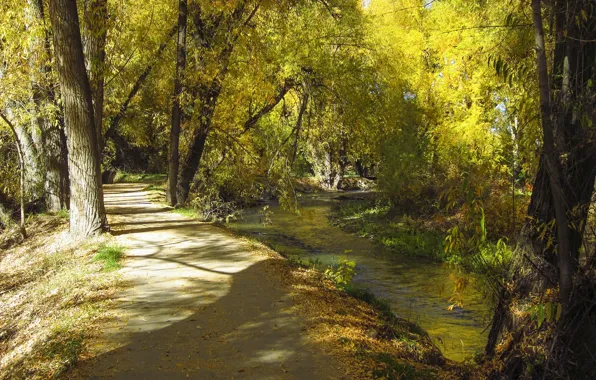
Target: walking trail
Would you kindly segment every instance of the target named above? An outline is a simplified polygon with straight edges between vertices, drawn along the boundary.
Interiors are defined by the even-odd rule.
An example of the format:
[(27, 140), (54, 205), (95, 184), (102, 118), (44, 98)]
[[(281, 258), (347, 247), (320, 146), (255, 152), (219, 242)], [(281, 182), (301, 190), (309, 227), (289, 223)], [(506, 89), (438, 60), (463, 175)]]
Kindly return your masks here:
[(126, 286), (116, 297), (116, 321), (108, 326), (96, 350), (104, 353), (80, 367), (87, 378), (146, 379), (211, 378), (299, 379), (338, 378), (344, 373), (336, 362), (308, 337), (300, 317), (292, 312), (292, 300), (267, 263), (271, 258), (253, 252), (241, 241), (219, 228), (169, 212), (171, 208), (150, 202), (150, 196), (144, 189), (147, 184), (117, 184), (105, 186), (105, 202), (114, 235), (125, 250), (122, 273)]

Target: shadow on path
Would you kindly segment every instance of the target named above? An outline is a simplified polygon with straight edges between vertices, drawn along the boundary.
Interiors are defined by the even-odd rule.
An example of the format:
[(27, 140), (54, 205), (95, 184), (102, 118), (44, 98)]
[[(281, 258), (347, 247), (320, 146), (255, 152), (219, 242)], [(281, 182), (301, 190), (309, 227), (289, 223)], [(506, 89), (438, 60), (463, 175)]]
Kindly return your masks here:
[(164, 207), (146, 202), (124, 205), (132, 212), (118, 215), (112, 214), (122, 209), (119, 199), (126, 202), (121, 193), (134, 194), (134, 199), (144, 197), (143, 184), (106, 186), (106, 198), (109, 202), (110, 219), (119, 243), (125, 247), (127, 256), (121, 271), (126, 287), (117, 296), (115, 311), (118, 318), (107, 327), (102, 338), (94, 348), (94, 358), (80, 364), (68, 374), (68, 378), (158, 379), (217, 378), (292, 379), (341, 378), (340, 366), (307, 337), (299, 318), (292, 313), (292, 300), (272, 273), (274, 260), (250, 252), (240, 241), (214, 226), (186, 219), (177, 214), (156, 212)]

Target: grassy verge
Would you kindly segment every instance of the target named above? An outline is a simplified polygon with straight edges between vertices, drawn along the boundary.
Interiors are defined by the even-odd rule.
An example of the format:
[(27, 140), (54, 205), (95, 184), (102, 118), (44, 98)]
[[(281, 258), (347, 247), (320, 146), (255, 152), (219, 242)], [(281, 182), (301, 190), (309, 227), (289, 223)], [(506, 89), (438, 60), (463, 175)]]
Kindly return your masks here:
[[(156, 203), (162, 204), (166, 204), (166, 183), (162, 181), (163, 182), (157, 182), (147, 186), (143, 190), (148, 192), (150, 201)], [(170, 212), (186, 217), (194, 219), (203, 219), (201, 214), (196, 210), (192, 208), (184, 207), (178, 207), (170, 211)]]
[(118, 172), (114, 179), (114, 183), (129, 183), (152, 182), (165, 182), (167, 178), (167, 174), (160, 174), (140, 173), (136, 173)]
[(441, 231), (426, 226), (423, 222), (412, 219), (404, 215), (392, 215), (390, 207), (374, 200), (364, 201), (345, 201), (335, 207), (332, 217), (332, 223), (348, 232), (371, 239), (377, 244), (394, 253), (405, 255), (424, 257), (439, 261), (448, 261), (449, 257), (444, 253), (443, 244), (445, 236)]
[(103, 270), (109, 272), (116, 270), (121, 268), (120, 262), (123, 253), (123, 249), (120, 245), (112, 244), (101, 243), (97, 249), (97, 253), (94, 257), (94, 261), (103, 263)]
[(0, 379), (44, 379), (57, 377), (86, 355), (86, 345), (89, 339), (97, 335), (108, 317), (106, 310), (112, 296), (117, 289), (119, 280), (118, 270), (122, 249), (114, 244), (112, 238), (106, 235), (83, 243), (71, 241), (67, 233), (67, 222), (61, 216), (38, 216), (29, 221), (29, 231), (30, 237), (23, 242), (9, 247), (0, 254), (0, 351)]
[(201, 215), (197, 210), (190, 208), (176, 208), (170, 211), (171, 212), (188, 218), (195, 219), (203, 219)]

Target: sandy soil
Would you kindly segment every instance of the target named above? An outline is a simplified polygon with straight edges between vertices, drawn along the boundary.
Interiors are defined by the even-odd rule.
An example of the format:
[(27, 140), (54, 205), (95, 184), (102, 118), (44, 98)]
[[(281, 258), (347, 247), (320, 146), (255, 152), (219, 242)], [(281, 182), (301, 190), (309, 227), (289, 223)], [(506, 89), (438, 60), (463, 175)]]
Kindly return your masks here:
[(288, 379), (340, 378), (345, 373), (340, 364), (309, 337), (302, 319), (292, 311), (292, 298), (272, 272), (275, 267), (267, 256), (254, 253), (241, 241), (215, 226), (195, 221), (170, 212), (168, 207), (151, 202), (143, 184), (117, 184), (105, 186), (105, 201), (113, 233), (121, 245), (127, 249), (121, 272), (127, 286), (117, 295), (116, 320), (106, 327), (105, 334), (93, 348), (94, 358), (82, 363), (66, 377), (134, 379), (223, 378)]

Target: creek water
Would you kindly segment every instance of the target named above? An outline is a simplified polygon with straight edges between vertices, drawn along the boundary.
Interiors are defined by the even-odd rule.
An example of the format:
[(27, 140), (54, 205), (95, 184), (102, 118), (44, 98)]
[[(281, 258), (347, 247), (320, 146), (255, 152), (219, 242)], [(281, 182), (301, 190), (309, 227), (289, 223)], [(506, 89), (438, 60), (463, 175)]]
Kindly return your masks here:
[(242, 218), (228, 224), (229, 228), (261, 240), (279, 251), (307, 262), (311, 260), (323, 269), (343, 258), (356, 261), (356, 275), (353, 280), (355, 286), (367, 289), (380, 298), (387, 300), (396, 314), (418, 324), (425, 329), (447, 358), (460, 361), (483, 349), (487, 339), (486, 329), (490, 308), (484, 296), (473, 284), (466, 287), (462, 294), (463, 308), (448, 309), (453, 295), (455, 270), (439, 263), (387, 252), (367, 239), (350, 234), (330, 224), (328, 217), (334, 202), (350, 202), (338, 199), (338, 194), (304, 194), (300, 201), (300, 216), (284, 210), (275, 202), (268, 203), (269, 218), (271, 223), (263, 223), (262, 206), (245, 210)]

